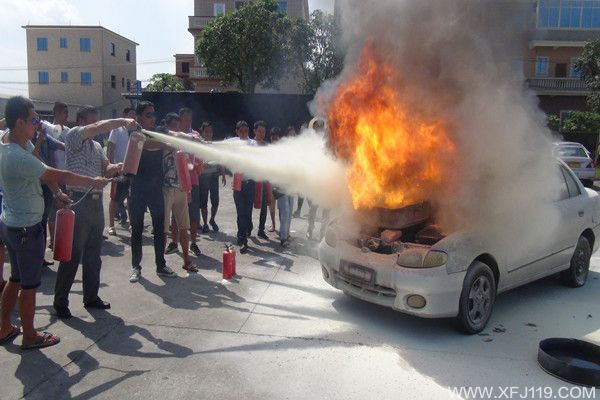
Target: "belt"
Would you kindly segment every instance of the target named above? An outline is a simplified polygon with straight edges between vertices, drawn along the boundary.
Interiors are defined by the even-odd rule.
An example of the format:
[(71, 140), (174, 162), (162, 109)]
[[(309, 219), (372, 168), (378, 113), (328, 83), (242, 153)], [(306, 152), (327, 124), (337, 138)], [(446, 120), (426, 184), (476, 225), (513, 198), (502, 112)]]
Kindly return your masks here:
[[(86, 197), (86, 199), (96, 200), (101, 200), (102, 198), (102, 193), (94, 192), (90, 192)], [(86, 193), (85, 192), (73, 191), (66, 191), (70, 198), (71, 197), (75, 197), (79, 199), (83, 197)]]
[(7, 231), (14, 232), (26, 232), (33, 229), (38, 228), (41, 226), (41, 222), (39, 223), (38, 223), (28, 227), (14, 227), (6, 226)]

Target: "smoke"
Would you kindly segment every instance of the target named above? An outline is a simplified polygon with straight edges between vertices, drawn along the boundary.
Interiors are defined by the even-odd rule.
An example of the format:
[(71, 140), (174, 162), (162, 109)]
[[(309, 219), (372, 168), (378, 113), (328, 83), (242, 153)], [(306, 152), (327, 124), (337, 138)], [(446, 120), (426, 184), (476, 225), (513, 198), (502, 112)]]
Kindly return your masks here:
[[(371, 46), (378, 63), (392, 65), (395, 71), (387, 77), (386, 85), (392, 85), (406, 106), (407, 114), (427, 120), (443, 120), (451, 127), (451, 136), (456, 148), (456, 157), (447, 163), (447, 169), (442, 187), (430, 193), (430, 200), (437, 209), (437, 219), (445, 231), (483, 227), (491, 231), (499, 243), (514, 252), (527, 252), (532, 248), (555, 238), (558, 221), (558, 213), (551, 200), (557, 197), (559, 180), (555, 161), (551, 157), (551, 144), (544, 116), (537, 107), (535, 96), (524, 89), (522, 73), (515, 73), (514, 60), (525, 53), (527, 26), (532, 26), (522, 12), (513, 18), (508, 8), (531, 8), (530, 2), (510, 2), (462, 0), (443, 1), (437, 0), (342, 0), (342, 41), (347, 51), (344, 71), (338, 79), (323, 86), (312, 105), (313, 114), (327, 115), (337, 89), (361, 72), (358, 68), (365, 46)], [(428, 153), (425, 157), (444, 157), (441, 151)]]

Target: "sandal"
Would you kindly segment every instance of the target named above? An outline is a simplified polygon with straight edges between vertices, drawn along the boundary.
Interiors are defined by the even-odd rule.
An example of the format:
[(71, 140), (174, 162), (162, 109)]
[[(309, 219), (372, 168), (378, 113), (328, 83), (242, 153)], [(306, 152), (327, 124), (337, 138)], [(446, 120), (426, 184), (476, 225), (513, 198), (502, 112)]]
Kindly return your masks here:
[(190, 263), (188, 264), (183, 266), (183, 269), (189, 272), (197, 273), (199, 270), (197, 266), (192, 263)]
[(60, 342), (60, 338), (48, 332), (43, 332), (43, 335), (37, 337), (36, 342), (28, 345), (22, 344), (20, 349), (25, 350), (43, 348), (53, 346)]
[(11, 341), (17, 336), (21, 333), (21, 329), (15, 326), (12, 326), (12, 330), (10, 334), (9, 334), (5, 337), (1, 339), (0, 340), (0, 345), (2, 345)]

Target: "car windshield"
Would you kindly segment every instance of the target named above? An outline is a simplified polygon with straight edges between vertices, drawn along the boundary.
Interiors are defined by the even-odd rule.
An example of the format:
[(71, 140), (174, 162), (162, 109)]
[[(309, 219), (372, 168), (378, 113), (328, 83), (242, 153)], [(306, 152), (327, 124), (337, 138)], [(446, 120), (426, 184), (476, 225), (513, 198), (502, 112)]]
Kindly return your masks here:
[(587, 157), (587, 153), (583, 147), (573, 146), (561, 146), (556, 149), (556, 152), (559, 157)]

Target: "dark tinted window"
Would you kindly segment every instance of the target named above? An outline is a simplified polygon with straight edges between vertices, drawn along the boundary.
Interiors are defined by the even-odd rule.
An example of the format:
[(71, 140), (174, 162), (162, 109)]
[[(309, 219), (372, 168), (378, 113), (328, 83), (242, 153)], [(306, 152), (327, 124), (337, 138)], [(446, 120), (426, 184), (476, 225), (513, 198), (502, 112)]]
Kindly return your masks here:
[(561, 170), (566, 181), (570, 197), (575, 197), (580, 195), (581, 193), (578, 183), (577, 183), (568, 170), (561, 166)]

